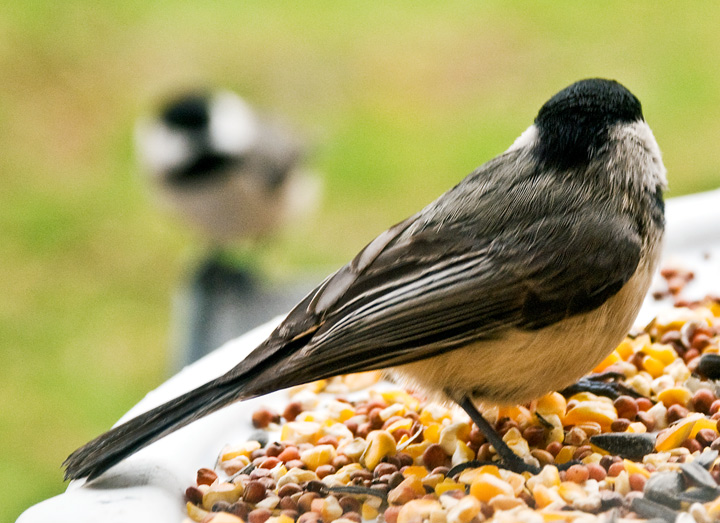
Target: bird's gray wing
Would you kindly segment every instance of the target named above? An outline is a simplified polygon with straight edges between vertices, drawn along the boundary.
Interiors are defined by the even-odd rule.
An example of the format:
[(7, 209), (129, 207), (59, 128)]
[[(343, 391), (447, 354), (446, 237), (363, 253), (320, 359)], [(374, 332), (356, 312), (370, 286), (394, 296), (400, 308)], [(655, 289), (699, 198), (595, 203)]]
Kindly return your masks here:
[[(271, 371), (274, 379), (283, 379), (289, 385), (340, 374), (387, 367), (411, 362), (479, 340), (491, 338), (510, 328), (537, 329), (573, 315), (593, 310), (618, 291), (632, 277), (640, 260), (641, 240), (633, 223), (621, 216), (610, 217), (598, 207), (557, 214), (537, 220), (521, 230), (506, 230), (493, 237), (480, 237), (450, 228), (443, 230), (426, 229), (409, 235), (402, 234), (418, 220), (414, 216), (377, 238), (351, 262), (328, 279), (289, 315), (285, 323), (286, 334), (296, 333), (297, 345), (274, 362)], [(266, 380), (260, 375), (257, 385)]]

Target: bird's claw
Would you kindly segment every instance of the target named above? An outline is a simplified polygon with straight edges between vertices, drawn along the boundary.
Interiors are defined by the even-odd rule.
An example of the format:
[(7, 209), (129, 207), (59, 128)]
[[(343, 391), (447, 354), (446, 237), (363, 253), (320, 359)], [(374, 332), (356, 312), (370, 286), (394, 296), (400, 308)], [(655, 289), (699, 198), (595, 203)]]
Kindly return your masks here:
[(568, 396), (582, 392), (590, 392), (597, 395), (616, 399), (620, 396), (625, 395), (635, 398), (644, 397), (632, 389), (614, 380), (624, 377), (621, 373), (611, 371), (602, 373), (593, 374), (583, 377), (574, 384), (560, 391), (561, 394)]

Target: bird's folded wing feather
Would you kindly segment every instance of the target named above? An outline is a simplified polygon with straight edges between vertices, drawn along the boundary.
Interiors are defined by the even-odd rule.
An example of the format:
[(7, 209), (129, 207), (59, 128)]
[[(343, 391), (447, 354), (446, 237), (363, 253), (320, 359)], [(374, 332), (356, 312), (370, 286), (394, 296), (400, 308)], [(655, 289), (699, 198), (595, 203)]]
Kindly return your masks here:
[(375, 240), (351, 262), (329, 278), (287, 317), (284, 336), (295, 334), (300, 343), (275, 362), (269, 375), (258, 376), (258, 386), (266, 379), (283, 379), (290, 385), (340, 374), (388, 367), (411, 362), (476, 341), (497, 336), (506, 329), (537, 329), (573, 315), (593, 310), (618, 291), (636, 270), (640, 257), (641, 240), (632, 223), (621, 216), (611, 218), (599, 208), (590, 208), (545, 217), (520, 230), (511, 228), (491, 237), (476, 236), (470, 231), (428, 228), (416, 233), (402, 235), (415, 223), (416, 217), (408, 219)]

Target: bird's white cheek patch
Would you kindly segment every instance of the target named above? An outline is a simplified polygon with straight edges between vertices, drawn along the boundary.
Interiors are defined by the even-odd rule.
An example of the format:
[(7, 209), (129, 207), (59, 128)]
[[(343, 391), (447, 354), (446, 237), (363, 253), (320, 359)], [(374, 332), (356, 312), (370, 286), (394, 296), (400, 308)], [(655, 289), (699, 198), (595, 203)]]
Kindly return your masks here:
[(506, 152), (514, 151), (515, 150), (529, 147), (537, 141), (538, 135), (537, 127), (533, 124), (524, 131), (513, 143), (507, 150)]
[(249, 106), (236, 96), (230, 93), (222, 93), (213, 99), (210, 111), (210, 131), (211, 141), (215, 149), (220, 152), (232, 155), (241, 154), (250, 148), (257, 138), (258, 131), (256, 118)]

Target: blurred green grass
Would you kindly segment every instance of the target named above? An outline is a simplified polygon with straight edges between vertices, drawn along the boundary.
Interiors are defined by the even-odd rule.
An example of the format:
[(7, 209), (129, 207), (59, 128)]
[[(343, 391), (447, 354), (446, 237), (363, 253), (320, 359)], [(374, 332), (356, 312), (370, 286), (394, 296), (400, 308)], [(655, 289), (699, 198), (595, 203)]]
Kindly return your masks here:
[(326, 175), (325, 204), (315, 220), (262, 250), (261, 260), (278, 279), (304, 268), (332, 267), (345, 261), (378, 232), (419, 208), (510, 144), (530, 123), (540, 105), (553, 93), (580, 77), (601, 76), (619, 79), (638, 95), (664, 154), (673, 196), (718, 187), (720, 158), (720, 37), (717, 32), (720, 4), (708, 1), (689, 4), (648, 2), (458, 2), (404, 1), (372, 5), (357, 1), (339, 2), (221, 1), (211, 3), (71, 0), (55, 3), (33, 0), (6, 5), (0, 20), (0, 173), (0, 298), (0, 482), (5, 486), (0, 521), (13, 521), (25, 507), (63, 491), (60, 464), (70, 451), (105, 429), (166, 376), (171, 294), (204, 248), (198, 238), (152, 208), (135, 173), (131, 147), (132, 121), (167, 92), (203, 84), (235, 88), (253, 103), (283, 116), (315, 144), (311, 164)]

